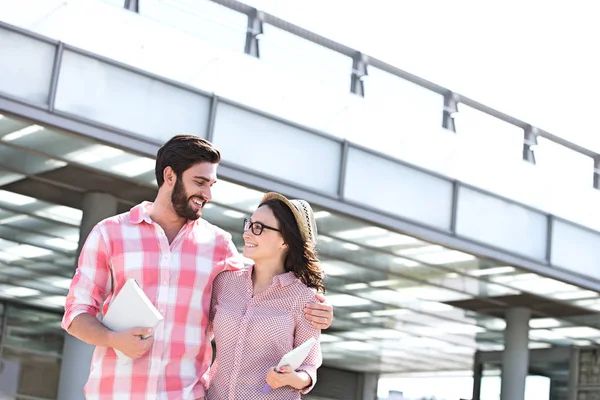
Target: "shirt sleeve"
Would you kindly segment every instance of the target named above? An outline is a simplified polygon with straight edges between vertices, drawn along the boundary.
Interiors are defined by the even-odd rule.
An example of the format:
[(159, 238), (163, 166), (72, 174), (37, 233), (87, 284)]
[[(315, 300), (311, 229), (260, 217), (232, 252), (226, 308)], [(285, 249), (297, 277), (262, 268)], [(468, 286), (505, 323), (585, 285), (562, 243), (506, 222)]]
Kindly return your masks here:
[(70, 286), (65, 305), (65, 311), (61, 325), (63, 329), (68, 331), (74, 318), (79, 314), (87, 313), (96, 317), (100, 314), (101, 308), (111, 289), (111, 276), (106, 244), (99, 225), (96, 225), (89, 234), (82, 248), (78, 261), (78, 266)]
[(316, 341), (307, 357), (301, 366), (296, 370), (305, 372), (311, 377), (311, 384), (304, 389), (298, 390), (302, 394), (306, 394), (312, 390), (317, 380), (317, 369), (322, 365), (322, 354), (320, 344), (320, 339), (321, 331), (313, 327), (304, 317), (302, 310), (304, 304), (302, 304), (298, 309), (296, 319), (296, 326), (294, 342), (294, 348), (299, 346), (311, 337), (315, 337)]
[(217, 258), (219, 265), (220, 271), (237, 271), (241, 270), (246, 269), (243, 261), (243, 257), (239, 254), (230, 234), (228, 233), (223, 235), (221, 239), (223, 242), (221, 246), (217, 246), (216, 252), (220, 253)]
[(219, 286), (219, 276), (213, 281), (213, 288), (212, 292), (211, 299), (209, 314), (209, 321), (207, 331), (207, 336), (208, 340), (212, 340), (214, 336), (214, 319), (216, 311), (216, 307), (217, 299), (216, 300), (217, 292), (216, 290)]

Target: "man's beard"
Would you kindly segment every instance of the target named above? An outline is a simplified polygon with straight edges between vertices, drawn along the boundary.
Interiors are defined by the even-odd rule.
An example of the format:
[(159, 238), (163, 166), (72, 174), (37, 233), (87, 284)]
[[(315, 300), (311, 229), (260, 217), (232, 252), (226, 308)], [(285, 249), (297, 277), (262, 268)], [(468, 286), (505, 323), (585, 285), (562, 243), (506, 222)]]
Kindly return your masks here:
[(183, 184), (179, 176), (172, 191), (171, 199), (174, 210), (178, 216), (187, 220), (196, 220), (200, 218), (203, 212), (198, 212), (191, 207), (190, 203), (191, 199), (195, 197), (205, 203), (205, 199), (198, 196), (187, 197), (185, 191)]

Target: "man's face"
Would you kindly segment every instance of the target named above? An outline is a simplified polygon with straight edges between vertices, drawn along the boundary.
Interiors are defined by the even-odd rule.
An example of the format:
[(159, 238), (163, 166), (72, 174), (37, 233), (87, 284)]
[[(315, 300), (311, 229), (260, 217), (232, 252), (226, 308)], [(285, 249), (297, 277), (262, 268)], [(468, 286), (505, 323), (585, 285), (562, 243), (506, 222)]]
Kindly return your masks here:
[(177, 215), (188, 220), (196, 220), (202, 216), (202, 209), (205, 204), (212, 199), (211, 187), (216, 182), (217, 176), (217, 164), (203, 162), (194, 165), (182, 173), (181, 177), (177, 178), (172, 190), (171, 199), (173, 207)]

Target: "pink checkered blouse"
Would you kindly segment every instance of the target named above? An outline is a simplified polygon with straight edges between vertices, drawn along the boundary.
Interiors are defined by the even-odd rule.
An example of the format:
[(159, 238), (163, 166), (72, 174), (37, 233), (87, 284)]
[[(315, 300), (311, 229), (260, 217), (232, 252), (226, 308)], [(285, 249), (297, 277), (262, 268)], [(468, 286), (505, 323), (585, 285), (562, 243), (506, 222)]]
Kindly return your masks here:
[(320, 330), (313, 328), (304, 316), (303, 309), (306, 304), (316, 301), (314, 292), (306, 286), (290, 272), (276, 276), (271, 286), (265, 291), (253, 297), (252, 268), (242, 271), (231, 271), (220, 274), (215, 280), (211, 312), (212, 329), (216, 345), (216, 359), (208, 374), (209, 387), (206, 392), (206, 400), (290, 400), (301, 399), (301, 395), (310, 391), (316, 382), (316, 371), (323, 361), (319, 343), (315, 344), (305, 362), (299, 369), (308, 373), (313, 383), (302, 391), (288, 386), (272, 390), (267, 396), (260, 393), (265, 383), (267, 371), (277, 365), (282, 356), (311, 337), (320, 338)]
[(85, 312), (98, 317), (101, 307), (106, 311), (111, 299), (111, 285), (110, 268), (114, 271), (115, 295), (128, 278), (135, 278), (149, 298), (166, 319), (154, 332), (154, 346), (145, 356), (128, 363), (118, 362), (113, 348), (95, 347), (89, 379), (85, 387), (86, 399), (126, 399), (130, 400), (167, 399), (196, 399), (204, 396), (204, 383), (200, 380), (210, 366), (212, 355), (210, 340), (207, 336), (212, 283), (218, 273), (227, 270), (238, 270), (244, 267), (229, 234), (201, 219), (187, 222), (170, 245), (161, 227), (152, 221), (148, 214), (150, 203), (144, 202), (125, 213), (105, 220), (96, 225), (88, 237), (79, 257), (79, 264), (68, 294), (62, 326), (66, 330), (76, 316)]

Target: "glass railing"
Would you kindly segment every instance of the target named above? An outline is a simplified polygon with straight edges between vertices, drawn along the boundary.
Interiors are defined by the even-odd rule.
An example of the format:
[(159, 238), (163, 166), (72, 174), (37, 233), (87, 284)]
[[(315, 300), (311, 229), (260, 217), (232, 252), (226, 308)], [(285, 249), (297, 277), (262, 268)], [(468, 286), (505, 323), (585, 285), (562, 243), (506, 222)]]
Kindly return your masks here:
[[(558, 143), (545, 131), (537, 132), (537, 145), (529, 146), (524, 140), (524, 128), (527, 124), (479, 104), (462, 104), (463, 97), (454, 93), (458, 101), (458, 112), (452, 114), (454, 125), (442, 130), (443, 95), (452, 95), (451, 91), (417, 78), (408, 78), (404, 72), (392, 73), (371, 66), (367, 56), (367, 76), (361, 79), (364, 93), (350, 94), (353, 56), (358, 52), (233, 0), (194, 1), (190, 0), (175, 0), (167, 2), (156, 0), (139, 0), (140, 15), (185, 32), (220, 48), (243, 54), (251, 40), (259, 50), (243, 61), (227, 67), (234, 77), (227, 82), (213, 83), (213, 89), (225, 95), (235, 93), (235, 99), (252, 99), (252, 106), (293, 121), (357, 143), (396, 157), (403, 157), (419, 145), (430, 143), (431, 158), (440, 157), (430, 140), (443, 140), (442, 136), (456, 136), (476, 156), (479, 151), (491, 162), (529, 161), (545, 175), (552, 176), (570, 186), (591, 187), (595, 175), (600, 162), (599, 154), (579, 148), (566, 140)], [(212, 54), (213, 68), (222, 67), (228, 61)], [(396, 69), (377, 60), (376, 64), (392, 71)], [(526, 150), (532, 150), (536, 157), (525, 157)], [(118, 4), (120, 0), (102, 0)], [(185, 49), (192, 55), (195, 49)], [(450, 138), (445, 141), (451, 143), (456, 139)]]

